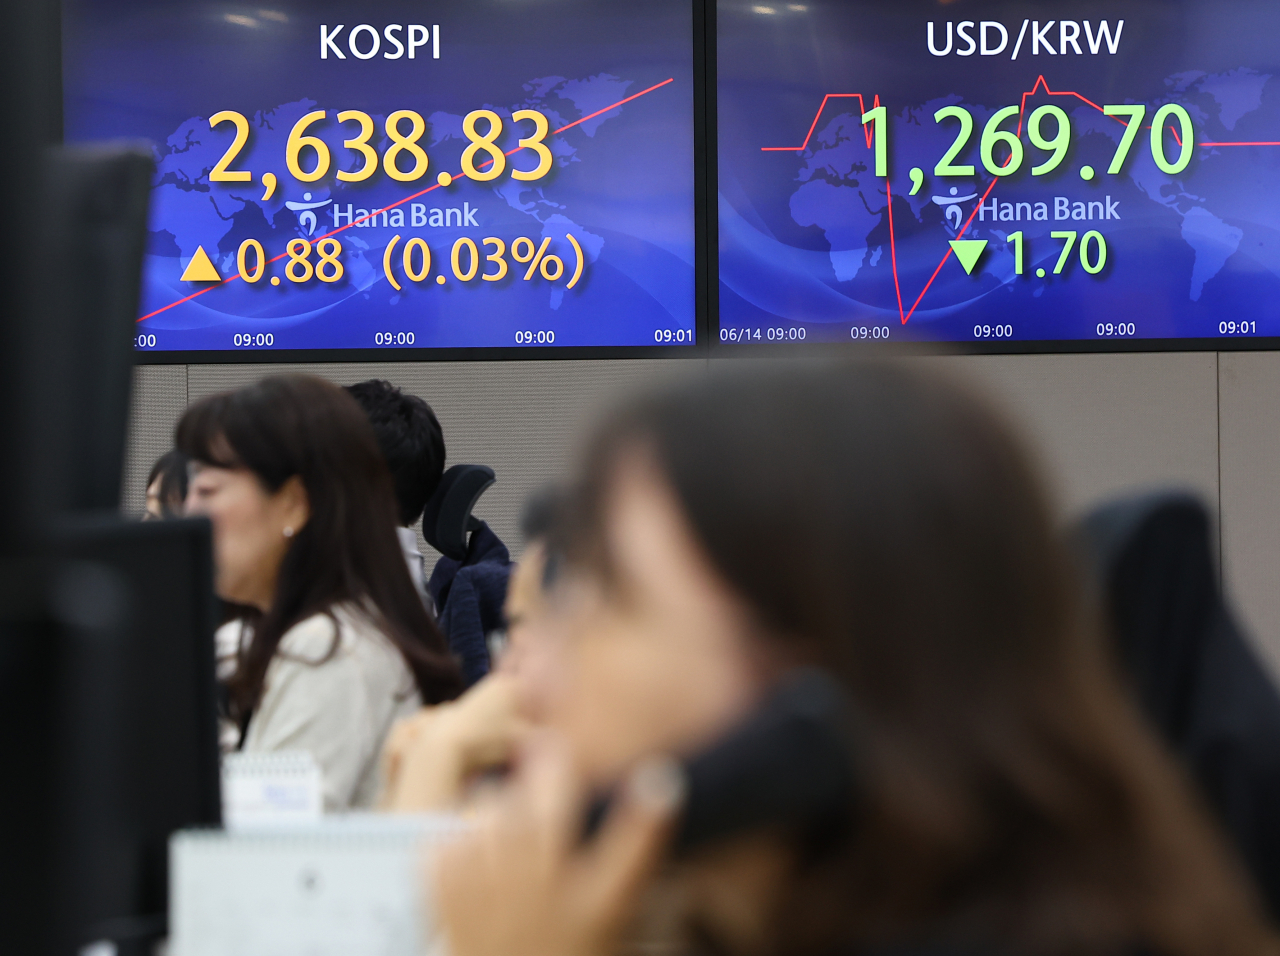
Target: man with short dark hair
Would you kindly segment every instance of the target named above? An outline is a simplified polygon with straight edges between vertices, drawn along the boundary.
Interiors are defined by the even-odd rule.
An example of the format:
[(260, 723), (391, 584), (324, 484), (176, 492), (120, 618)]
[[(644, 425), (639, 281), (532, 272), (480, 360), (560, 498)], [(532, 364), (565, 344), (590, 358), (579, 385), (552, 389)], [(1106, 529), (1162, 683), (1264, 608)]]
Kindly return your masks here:
[(368, 415), (392, 475), (401, 525), (397, 530), (415, 586), (428, 606), (432, 605), (427, 590), (423, 557), (418, 549), (417, 534), (410, 528), (420, 520), (426, 503), (439, 485), (444, 469), (446, 450), (441, 427), (431, 407), (422, 399), (404, 392), (384, 380), (370, 380), (346, 388)]

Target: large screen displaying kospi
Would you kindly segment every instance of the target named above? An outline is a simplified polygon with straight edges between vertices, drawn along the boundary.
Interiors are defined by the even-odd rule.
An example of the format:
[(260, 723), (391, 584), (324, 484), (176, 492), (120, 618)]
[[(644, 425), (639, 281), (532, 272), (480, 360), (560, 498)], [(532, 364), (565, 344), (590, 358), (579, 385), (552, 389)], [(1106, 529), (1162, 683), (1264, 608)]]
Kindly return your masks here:
[(190, 2), (186, 0), (68, 0), (64, 9), (65, 128), (68, 142), (129, 139), (150, 141), (157, 163), (137, 348), (143, 353), (201, 353), (468, 348), (694, 346), (697, 330), (693, 10), (688, 0), (518, 0)]
[(1280, 335), (1280, 4), (1216, 0), (1116, 0), (1056, 3), (829, 0), (724, 2), (717, 4), (717, 168), (719, 252), (719, 340), (728, 343), (875, 340), (1104, 347), (1238, 343)]

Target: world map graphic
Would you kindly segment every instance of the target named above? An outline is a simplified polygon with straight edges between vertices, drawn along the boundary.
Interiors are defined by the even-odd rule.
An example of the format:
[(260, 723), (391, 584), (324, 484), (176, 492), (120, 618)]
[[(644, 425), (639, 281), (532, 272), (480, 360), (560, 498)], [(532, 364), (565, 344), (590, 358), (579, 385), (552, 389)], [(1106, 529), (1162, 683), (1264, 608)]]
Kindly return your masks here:
[[(287, 173), (279, 176), (280, 188), (265, 202), (260, 183), (211, 184), (208, 175), (228, 147), (228, 134), (213, 135), (206, 117), (193, 117), (182, 123), (156, 152), (157, 170), (153, 196), (153, 222), (164, 226), (152, 232), (150, 253), (175, 259), (175, 276), (202, 247), (224, 275), (235, 274), (238, 247), (247, 238), (255, 238), (275, 255), (294, 237), (314, 239), (352, 220), (331, 211), (351, 205), (356, 214), (387, 207), (424, 188), (421, 182), (395, 196), (386, 187), (377, 193), (329, 178), (313, 185), (294, 181)], [(479, 197), (495, 195), (536, 223), (538, 238), (575, 236), (590, 262), (597, 260), (606, 242), (574, 221), (571, 210), (555, 200), (544, 186), (504, 177), (493, 187), (460, 180), (449, 193), (437, 190), (420, 200), (427, 207), (474, 205)], [(634, 82), (606, 74), (577, 79), (554, 76), (533, 79), (524, 84), (525, 99), (509, 107), (488, 107), (508, 117), (515, 110), (533, 108), (545, 114), (553, 131), (625, 98)], [(238, 168), (283, 167), (289, 133), (303, 116), (327, 105), (304, 99), (259, 111), (250, 118), (251, 138), (237, 162)], [(342, 232), (345, 271), (353, 293), (365, 293), (383, 278), (380, 257), (385, 238), (374, 241), (374, 233), (393, 232), (377, 221), (358, 223)], [(422, 143), (432, 161), (426, 184), (444, 167), (457, 174), (456, 162), (441, 164), (440, 155), (456, 155), (467, 143), (462, 116), (438, 111), (426, 117), (427, 133)], [(314, 133), (328, 144), (336, 169), (357, 170), (365, 160), (342, 145), (347, 133), (331, 121), (328, 128)], [(547, 139), (558, 168), (579, 162), (577, 149), (567, 135)], [(572, 133), (588, 138), (623, 111), (621, 107), (580, 123)], [(551, 308), (558, 308), (566, 291), (561, 285), (549, 291)], [(382, 131), (386, 117), (374, 114), (375, 129)], [(388, 288), (389, 305), (396, 305), (401, 298)], [(302, 220), (308, 206), (315, 221)]]
[[(797, 225), (821, 229), (830, 247), (830, 263), (836, 282), (851, 282), (867, 269), (886, 268), (889, 249), (871, 235), (883, 232), (887, 202), (883, 182), (868, 174), (868, 151), (859, 114), (843, 112), (825, 121), (815, 132), (790, 199), (790, 214)], [(1268, 215), (1251, 197), (1270, 184), (1242, 182), (1244, 157), (1226, 147), (1199, 148), (1189, 172), (1196, 172), (1195, 184), (1159, 171), (1148, 149), (1140, 148), (1143, 138), (1131, 152), (1121, 176), (1135, 185), (1141, 198), (1180, 217), (1182, 238), (1194, 253), (1193, 267), (1185, 277), (1187, 297), (1196, 302), (1246, 237), (1246, 225)], [(1167, 99), (1148, 104), (1148, 117), (1164, 102), (1178, 102), (1186, 108), (1202, 140), (1229, 140), (1245, 118), (1260, 111), (1271, 75), (1243, 67), (1226, 73), (1185, 72), (1166, 78)], [(954, 128), (934, 123), (934, 112), (955, 103), (972, 112), (978, 130), (995, 111), (992, 107), (967, 103), (954, 94), (907, 108), (891, 118), (895, 154), (904, 157), (941, 157), (954, 139)], [(1069, 114), (1074, 137), (1106, 137), (1117, 145), (1125, 129), (1119, 122), (1075, 98), (1069, 103), (1053, 98)], [(934, 183), (914, 196), (894, 192), (894, 201), (907, 203), (918, 225), (936, 221), (952, 237), (957, 233), (933, 197), (942, 185)], [(982, 196), (991, 180), (985, 175), (969, 180), (946, 180), (952, 194)], [(964, 237), (1004, 239), (1012, 228), (989, 224), (990, 215), (981, 223), (975, 219)], [(1264, 243), (1250, 254), (1262, 257), (1265, 268), (1280, 276), (1280, 249)], [(1012, 262), (1012, 254), (1003, 243), (992, 243), (989, 252), (996, 271)], [(1280, 131), (1280, 118), (1271, 107), (1258, 120)], [(974, 198), (962, 207), (966, 221), (979, 202)], [(1000, 196), (1002, 184), (997, 183), (992, 197)], [(1280, 230), (1280, 221), (1262, 224)], [(1055, 224), (1044, 222), (1046, 234)]]

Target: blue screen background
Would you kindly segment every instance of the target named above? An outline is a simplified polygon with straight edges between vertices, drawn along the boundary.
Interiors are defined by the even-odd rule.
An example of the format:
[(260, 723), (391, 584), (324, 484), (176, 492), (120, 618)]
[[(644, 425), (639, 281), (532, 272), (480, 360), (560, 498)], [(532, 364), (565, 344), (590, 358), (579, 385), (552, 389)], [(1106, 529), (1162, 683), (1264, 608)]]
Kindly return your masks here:
[[(1179, 102), (1190, 114), (1198, 142), (1280, 142), (1280, 4), (1251, 2), (1080, 2), (1050, 6), (999, 2), (934, 3), (807, 0), (801, 4), (722, 2), (718, 5), (718, 173), (720, 338), (728, 342), (782, 338), (843, 341), (882, 331), (890, 340), (1063, 340), (1212, 338), (1280, 335), (1280, 146), (1196, 146), (1189, 166), (1176, 176), (1157, 169), (1146, 129), (1139, 134), (1121, 173), (1106, 174), (1124, 127), (1078, 98), (1047, 93), (1075, 91), (1095, 104), (1146, 103), (1146, 125), (1160, 105)], [(1027, 156), (1020, 171), (997, 182), (986, 199), (1022, 221), (974, 219), (962, 238), (989, 240), (972, 276), (947, 251), (994, 180), (979, 158), (980, 134), (989, 117), (1043, 83), (1026, 102), (1026, 115), (1047, 102), (1060, 106), (1072, 120), (1071, 150), (1058, 170), (1036, 178), (1028, 170), (1048, 155), (1021, 137)], [(1025, 37), (1017, 61), (1011, 57), (1023, 19), (1039, 16), (1043, 24), (1053, 16), (1124, 25), (1115, 55), (1102, 43), (1094, 56), (1081, 32), (1082, 55), (1061, 46), (1060, 24), (1047, 30), (1054, 54)], [(888, 183), (876, 177), (856, 98), (829, 100), (804, 150), (764, 151), (802, 144), (825, 95), (855, 93), (888, 108)], [(949, 56), (935, 56), (927, 46), (926, 23), (935, 22), (935, 49), (944, 49), (948, 20), (1005, 23), (1009, 43), (1000, 55), (962, 55), (958, 34)], [(936, 177), (933, 169), (956, 137), (957, 121), (934, 122), (935, 110), (954, 103), (971, 111), (975, 133), (955, 162), (975, 164), (972, 178)], [(1099, 231), (1108, 243), (1108, 262), (1096, 276), (1085, 272), (1074, 250), (1060, 274), (1053, 274), (1063, 243), (1049, 235), (1056, 230)], [(1059, 197), (1095, 214), (1092, 220), (1055, 220)], [(1024, 232), (1026, 273), (1016, 276), (1011, 232)], [(924, 187), (912, 197), (911, 167), (924, 170)], [(1036, 202), (1046, 202), (1048, 220), (1028, 220)], [(1086, 163), (1098, 171), (1092, 182), (1080, 178)], [(999, 32), (991, 27), (989, 49), (999, 45)], [(1179, 152), (1170, 134), (1167, 155)]]
[[(240, 339), (277, 349), (373, 349), (384, 334), (395, 344), (411, 332), (414, 347), (485, 347), (546, 344), (550, 332), (556, 346), (650, 346), (691, 341), (695, 323), (692, 12), (689, 3), (654, 0), (630, 6), (602, 0), (470, 0), (274, 3), (261, 7), (216, 3), (73, 0), (64, 10), (65, 124), (68, 141), (141, 139), (154, 146), (157, 169), (139, 334), (143, 347), (159, 351), (231, 350)], [(491, 184), (460, 180), (417, 197), (419, 226), (410, 203), (401, 207), (405, 225), (393, 226), (393, 214), (339, 232), (344, 276), (336, 284), (232, 281), (182, 303), (205, 286), (179, 281), (198, 246), (207, 251), (223, 278), (237, 274), (236, 253), (245, 239), (257, 239), (273, 258), (296, 236), (314, 241), (364, 210), (383, 209), (435, 184), (438, 172), (460, 173), (464, 115), (486, 107), (509, 119), (512, 110), (533, 107), (549, 116), (552, 131), (668, 79), (675, 81), (547, 140), (556, 158), (551, 173), (536, 183), (518, 183), (506, 173)], [(366, 183), (338, 183), (335, 172), (359, 168), (363, 160), (342, 145), (358, 128), (333, 119), (339, 110), (365, 110), (378, 126), (371, 145), (385, 153), (384, 118), (402, 108), (424, 116), (429, 170), (417, 183), (398, 183), (380, 171)], [(381, 55), (356, 59), (347, 47), (348, 31), (360, 23), (440, 25), (440, 59), (433, 59), (430, 44), (392, 61)], [(327, 120), (308, 130), (329, 144), (334, 166), (321, 182), (299, 183), (285, 169), (285, 143), (295, 121), (312, 110), (327, 110)], [(463, 235), (480, 244), (488, 236), (504, 240), (510, 274), (500, 282), (456, 282), (450, 267), (450, 248)], [(207, 175), (235, 137), (230, 122), (210, 131), (207, 117), (222, 110), (236, 110), (250, 119), (251, 139), (230, 168), (253, 171), (252, 183), (210, 183)], [(563, 259), (568, 273), (553, 283), (512, 261), (511, 243), (523, 235)], [(415, 235), (426, 240), (434, 258), (430, 279), (415, 285), (404, 278), (399, 251)], [(345, 26), (336, 43), (347, 59), (320, 59), (320, 24)], [(577, 239), (587, 260), (579, 286), (566, 290), (576, 260), (567, 236)], [(399, 293), (384, 274), (383, 251), (397, 233), (402, 237), (392, 263)], [(506, 151), (532, 126), (508, 124), (499, 142)], [(280, 188), (265, 202), (261, 173), (276, 174)], [(537, 160), (526, 150), (508, 158), (509, 165), (529, 169)], [(287, 260), (269, 265), (267, 276), (283, 276)], [(428, 225), (436, 208), (447, 225)]]

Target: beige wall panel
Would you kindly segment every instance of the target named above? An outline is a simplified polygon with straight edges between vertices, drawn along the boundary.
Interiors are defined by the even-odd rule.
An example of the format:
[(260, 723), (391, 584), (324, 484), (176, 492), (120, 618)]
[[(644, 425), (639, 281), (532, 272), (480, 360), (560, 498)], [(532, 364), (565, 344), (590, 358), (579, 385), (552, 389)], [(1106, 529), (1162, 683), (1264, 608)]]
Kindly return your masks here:
[(704, 360), (615, 360), (597, 361), (348, 364), (277, 366), (190, 366), (190, 399), (250, 383), (271, 372), (292, 370), (316, 373), (344, 385), (379, 376), (427, 400), (435, 409), (444, 430), (449, 464), (466, 463), (486, 464), (495, 469), (498, 479), (475, 510), (517, 554), (520, 546), (517, 529), (520, 510), (530, 492), (564, 475), (588, 424), (601, 411), (631, 391), (655, 384), (670, 376), (696, 374), (706, 369)]
[[(972, 383), (1003, 407), (1040, 457), (1041, 466), (1065, 512), (1072, 515), (1103, 497), (1141, 488), (1175, 486), (1195, 490), (1217, 509), (1217, 375), (1215, 354), (1170, 354), (953, 356), (906, 359), (937, 368)], [(758, 361), (728, 359), (712, 361), (712, 367)]]
[(187, 402), (187, 367), (178, 365), (166, 366), (138, 366), (134, 368), (132, 401), (122, 489), (122, 509), (129, 514), (141, 513), (145, 506), (145, 480), (155, 460), (172, 448), (173, 428)]
[(1067, 514), (1075, 514), (1104, 497), (1152, 487), (1176, 487), (1197, 491), (1215, 512), (1218, 505), (1217, 358), (1215, 353), (1158, 353), (991, 356), (955, 356), (934, 360), (947, 369), (969, 376), (1002, 403), (1019, 423), (1041, 457), (1042, 466)]
[(1228, 592), (1259, 645), (1264, 649), (1276, 671), (1280, 673), (1280, 353), (1264, 352), (1222, 353), (1221, 358), (1221, 421), (1222, 537), (1224, 568)]

